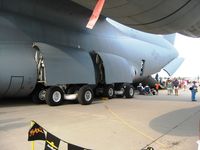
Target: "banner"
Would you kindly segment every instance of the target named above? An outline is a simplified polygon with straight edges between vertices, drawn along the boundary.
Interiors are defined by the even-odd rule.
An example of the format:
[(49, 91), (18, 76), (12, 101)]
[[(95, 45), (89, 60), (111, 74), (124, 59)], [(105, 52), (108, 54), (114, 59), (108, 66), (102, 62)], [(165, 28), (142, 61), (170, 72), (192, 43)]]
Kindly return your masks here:
[(47, 133), (47, 137), (45, 145), (45, 150), (58, 150), (58, 148), (60, 143), (60, 139), (48, 132)]
[(43, 140), (47, 142), (45, 142), (45, 146), (44, 150), (57, 150), (59, 149), (60, 141), (61, 141), (66, 144), (67, 144), (68, 150), (89, 150), (91, 149), (82, 148), (82, 147), (71, 144), (61, 139), (60, 139), (47, 131), (46, 129), (42, 127), (34, 121), (31, 121), (33, 124), (28, 133), (28, 141), (32, 141), (32, 150), (36, 149), (35, 148), (34, 143), (35, 140)]
[(81, 147), (68, 143), (68, 150), (88, 150), (86, 149)]
[(141, 150), (154, 150), (154, 148), (152, 147), (148, 147), (144, 149)]
[(41, 140), (46, 140), (44, 131), (42, 127), (40, 126), (35, 122), (34, 123), (32, 127), (31, 127), (28, 133), (28, 141)]

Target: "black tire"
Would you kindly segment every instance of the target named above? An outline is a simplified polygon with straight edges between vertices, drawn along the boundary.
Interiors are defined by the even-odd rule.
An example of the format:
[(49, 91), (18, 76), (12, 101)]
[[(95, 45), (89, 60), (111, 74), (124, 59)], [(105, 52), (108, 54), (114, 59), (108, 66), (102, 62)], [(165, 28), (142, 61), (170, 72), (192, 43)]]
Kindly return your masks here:
[(45, 87), (41, 85), (37, 85), (35, 89), (32, 94), (32, 101), (36, 104), (40, 104), (45, 103), (45, 99), (46, 91)]
[(92, 88), (91, 90), (90, 86), (86, 85), (84, 86), (83, 86), (79, 89), (78, 96), (78, 102), (83, 105), (88, 105), (92, 103), (94, 98), (94, 94)]
[(57, 87), (51, 87), (47, 89), (46, 94), (46, 103), (51, 106), (57, 106), (61, 104), (62, 104), (64, 98), (64, 94), (61, 88)]
[(104, 90), (104, 96), (109, 97), (107, 98), (112, 99), (114, 96), (114, 86), (112, 85), (107, 85)]
[(134, 87), (131, 85), (127, 85), (125, 91), (125, 97), (128, 98), (133, 98), (134, 96)]

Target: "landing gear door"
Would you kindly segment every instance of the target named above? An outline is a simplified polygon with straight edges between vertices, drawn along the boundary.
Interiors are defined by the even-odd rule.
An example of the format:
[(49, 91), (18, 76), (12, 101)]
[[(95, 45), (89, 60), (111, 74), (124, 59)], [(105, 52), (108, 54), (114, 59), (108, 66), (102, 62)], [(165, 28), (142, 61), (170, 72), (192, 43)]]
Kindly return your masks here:
[(44, 59), (45, 77), (46, 80), (45, 83), (48, 86), (56, 85), (71, 84), (95, 84), (95, 74), (92, 60), (88, 52), (79, 49), (67, 48), (69, 47), (53, 46), (48, 44), (42, 43), (34, 43), (42, 53)]
[(116, 83), (132, 83), (134, 76), (130, 65), (127, 60), (119, 56), (111, 54), (105, 53), (98, 53), (100, 56), (103, 62), (104, 67), (105, 71), (105, 80), (107, 84)]

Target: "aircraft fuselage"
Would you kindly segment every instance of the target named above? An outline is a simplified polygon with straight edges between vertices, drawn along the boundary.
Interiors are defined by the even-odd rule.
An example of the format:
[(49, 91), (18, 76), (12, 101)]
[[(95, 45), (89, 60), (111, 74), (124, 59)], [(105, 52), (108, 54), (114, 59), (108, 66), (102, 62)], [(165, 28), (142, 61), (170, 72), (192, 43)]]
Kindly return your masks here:
[[(37, 74), (37, 65), (34, 59), (35, 55), (36, 49), (32, 48), (33, 43), (38, 42), (44, 43), (51, 46), (57, 45), (63, 47), (62, 52), (69, 48), (75, 51), (84, 51), (89, 53), (92, 52), (104, 54), (112, 54), (127, 61), (127, 63), (134, 67), (133, 72), (133, 82), (144, 79), (148, 76), (158, 72), (167, 64), (178, 56), (178, 54), (175, 48), (161, 37), (156, 36), (133, 30), (129, 30), (134, 36), (127, 35), (107, 21), (102, 15), (93, 30), (89, 30), (85, 26), (91, 13), (91, 11), (72, 2), (68, 1), (64, 1), (46, 0), (39, 2), (32, 0), (25, 0), (21, 1), (17, 0), (13, 1), (9, 0), (5, 1), (1, 0), (0, 15), (0, 54), (1, 80), (2, 89), (0, 92), (0, 96), (10, 96), (14, 95), (25, 96), (31, 93), (35, 87), (38, 79)], [(141, 75), (141, 62), (145, 62), (144, 67)], [(70, 50), (66, 51), (66, 53), (70, 53)], [(161, 42), (155, 42), (159, 40)]]

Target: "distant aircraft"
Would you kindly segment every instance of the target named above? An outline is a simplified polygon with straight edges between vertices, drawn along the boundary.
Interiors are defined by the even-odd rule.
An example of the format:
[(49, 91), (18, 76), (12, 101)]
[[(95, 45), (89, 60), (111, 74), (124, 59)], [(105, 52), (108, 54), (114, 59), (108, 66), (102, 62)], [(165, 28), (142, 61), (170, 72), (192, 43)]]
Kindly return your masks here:
[(31, 94), (34, 102), (37, 103), (45, 102), (51, 106), (60, 105), (64, 99), (77, 99), (79, 103), (84, 105), (91, 104), (95, 96), (105, 96), (109, 98), (116, 96), (130, 98), (134, 96), (134, 91), (133, 84), (147, 79), (153, 74), (158, 73), (163, 67), (170, 75), (178, 68), (182, 61), (178, 56), (178, 53), (171, 43), (159, 36), (138, 31), (125, 26), (103, 16), (101, 16), (93, 29), (91, 30), (85, 27), (91, 14), (90, 10), (71, 1), (61, 0), (57, 1), (53, 0), (44, 0), (40, 1), (32, 0), (0, 0), (0, 7), (0, 75), (0, 98), (11, 97), (24, 97)]

